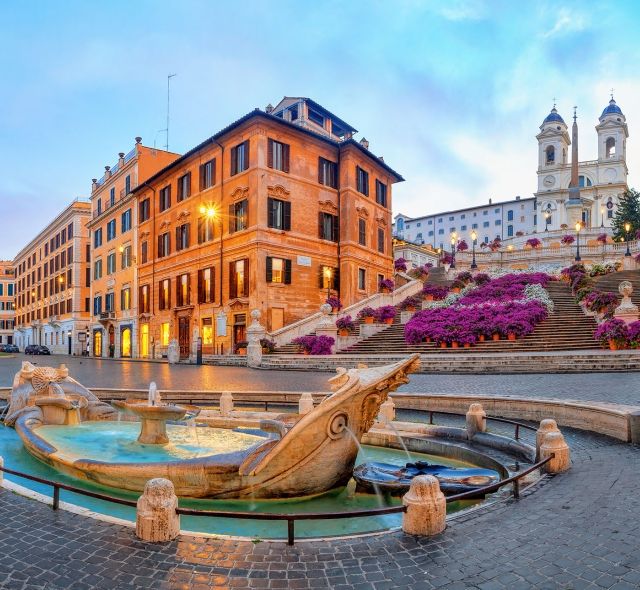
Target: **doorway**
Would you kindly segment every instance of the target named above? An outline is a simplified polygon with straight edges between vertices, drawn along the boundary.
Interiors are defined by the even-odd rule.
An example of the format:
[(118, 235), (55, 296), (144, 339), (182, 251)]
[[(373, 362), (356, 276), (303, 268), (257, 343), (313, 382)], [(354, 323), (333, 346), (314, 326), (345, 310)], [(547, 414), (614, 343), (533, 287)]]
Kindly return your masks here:
[(108, 334), (109, 342), (109, 357), (113, 359), (115, 352), (115, 330), (112, 324), (111, 326), (109, 326)]
[(141, 329), (140, 354), (144, 358), (149, 357), (149, 324), (142, 324)]
[(246, 314), (234, 314), (233, 339), (233, 344), (234, 348), (238, 343), (246, 342)]
[(184, 359), (190, 357), (190, 339), (189, 328), (190, 322), (188, 316), (183, 317), (178, 317), (178, 334), (180, 354), (180, 359)]
[(94, 332), (93, 339), (93, 357), (102, 357), (102, 330), (98, 330)]
[(121, 358), (131, 358), (131, 327), (124, 327), (121, 332)]
[(71, 332), (69, 332), (67, 338), (68, 336), (68, 354), (71, 355), (72, 353), (72, 337)]

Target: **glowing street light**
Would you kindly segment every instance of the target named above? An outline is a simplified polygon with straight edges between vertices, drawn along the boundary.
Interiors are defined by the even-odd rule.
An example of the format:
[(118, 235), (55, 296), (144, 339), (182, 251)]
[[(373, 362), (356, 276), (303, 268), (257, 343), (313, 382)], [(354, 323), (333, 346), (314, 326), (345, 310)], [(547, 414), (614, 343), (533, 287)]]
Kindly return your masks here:
[(477, 267), (475, 255), (475, 250), (477, 238), (477, 233), (474, 231), (471, 232), (472, 246), (472, 260), (471, 269), (476, 269)]
[(624, 225), (625, 233), (625, 239), (627, 243), (627, 249), (626, 247), (625, 257), (629, 257), (631, 256), (629, 240), (629, 233), (631, 228), (631, 224), (627, 221)]
[(575, 261), (577, 262), (581, 260), (579, 248), (579, 234), (581, 227), (581, 226), (580, 222), (577, 222), (575, 226), (576, 234), (576, 252)]

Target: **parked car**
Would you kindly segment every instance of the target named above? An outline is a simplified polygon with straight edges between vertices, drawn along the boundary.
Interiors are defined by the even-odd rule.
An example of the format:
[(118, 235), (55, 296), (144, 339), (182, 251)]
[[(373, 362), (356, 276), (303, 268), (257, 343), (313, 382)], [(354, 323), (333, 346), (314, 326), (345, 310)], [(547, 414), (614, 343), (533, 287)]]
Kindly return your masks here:
[(8, 344), (4, 345), (4, 352), (11, 353), (19, 353), (20, 351), (18, 346), (14, 344)]
[(25, 347), (24, 353), (34, 355), (51, 355), (50, 351), (47, 346), (39, 345), (29, 345)]
[(0, 352), (8, 352), (5, 349), (7, 345), (3, 344), (0, 344)]
[(50, 355), (51, 353), (47, 346), (41, 345), (38, 346), (38, 352), (35, 354), (46, 355)]

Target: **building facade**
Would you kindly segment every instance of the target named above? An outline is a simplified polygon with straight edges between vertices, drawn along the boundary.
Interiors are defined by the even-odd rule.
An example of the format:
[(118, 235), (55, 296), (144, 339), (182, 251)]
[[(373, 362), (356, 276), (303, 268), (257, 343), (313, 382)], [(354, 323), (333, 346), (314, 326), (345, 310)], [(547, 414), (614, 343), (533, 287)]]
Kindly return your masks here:
[(133, 191), (139, 184), (176, 159), (178, 154), (143, 146), (141, 138), (137, 137), (133, 149), (127, 153), (121, 152), (115, 167), (105, 166), (105, 172), (101, 179), (93, 179), (91, 197), (91, 218), (88, 224), (91, 248), (91, 265), (86, 271), (91, 277), (91, 313), (89, 353), (93, 356), (102, 357), (129, 358), (138, 356), (137, 346), (138, 338), (137, 321), (138, 317), (137, 300), (138, 287), (136, 267), (137, 259), (138, 209)]
[(356, 130), (308, 98), (285, 98), (279, 105), (251, 112), (194, 148), (135, 189), (139, 214), (138, 259), (140, 357), (163, 356), (171, 340), (178, 339), (181, 357), (193, 356), (197, 339), (201, 336), (204, 353), (227, 353), (246, 338), (250, 310), (259, 309), (267, 329), (272, 332), (317, 310), (329, 294), (339, 296), (346, 306), (377, 291), (379, 280), (392, 275), (391, 218), (391, 188), (402, 177), (369, 151), (366, 141), (357, 142), (351, 137)]
[[(540, 132), (536, 137), (538, 144), (538, 186), (536, 194), (538, 208), (537, 231), (573, 228), (578, 220), (585, 227), (610, 227), (620, 197), (627, 189), (626, 141), (628, 137), (626, 118), (612, 96), (610, 101), (603, 111), (596, 126), (598, 153), (598, 160), (578, 161), (578, 127), (575, 112), (571, 139), (566, 124), (555, 105), (540, 127)], [(570, 145), (572, 149), (572, 159), (578, 162), (577, 181), (572, 183), (572, 163), (569, 156)], [(572, 198), (570, 187), (576, 183), (576, 197)]]
[(470, 244), (472, 230), (476, 232), (478, 243), (493, 241), (496, 237), (502, 240), (535, 232), (537, 220), (536, 198), (516, 198), (512, 200), (494, 203), (490, 199), (488, 204), (414, 218), (401, 214), (396, 215), (394, 225), (394, 236), (398, 239), (422, 245), (428, 245), (434, 248), (450, 248), (451, 235), (455, 233), (458, 239), (464, 239)]
[(402, 240), (394, 239), (393, 244), (394, 260), (401, 258), (405, 259), (408, 271), (414, 268), (430, 264), (435, 267), (439, 265), (440, 254), (437, 250), (428, 245), (420, 245)]
[(11, 261), (0, 261), (0, 344), (14, 344), (14, 329), (15, 315), (14, 302), (15, 292), (14, 269)]
[(30, 344), (46, 345), (52, 353), (80, 355), (85, 351), (90, 317), (90, 296), (89, 277), (87, 272), (90, 255), (87, 223), (90, 217), (90, 203), (79, 200), (75, 200), (29, 243), (18, 253), (13, 262), (15, 274), (15, 320), (14, 341), (21, 349)]

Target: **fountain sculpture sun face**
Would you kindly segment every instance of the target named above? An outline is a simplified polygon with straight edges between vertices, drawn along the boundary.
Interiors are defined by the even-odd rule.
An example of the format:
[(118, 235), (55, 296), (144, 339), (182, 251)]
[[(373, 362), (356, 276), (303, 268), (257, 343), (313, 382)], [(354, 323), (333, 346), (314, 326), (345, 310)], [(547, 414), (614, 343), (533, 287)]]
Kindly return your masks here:
[[(270, 421), (270, 430), (280, 433), (277, 438), (250, 435), (232, 430), (204, 428), (209, 443), (191, 443), (183, 456), (179, 434), (187, 427), (165, 423), (183, 419), (193, 408), (162, 403), (155, 388), (150, 388), (148, 401), (130, 400), (120, 403), (118, 407), (141, 417), (142, 427), (138, 440), (123, 445), (123, 437), (132, 435), (132, 423), (117, 422), (118, 412), (70, 377), (66, 368), (37, 368), (26, 362), (14, 380), (7, 423), (15, 427), (27, 449), (39, 459), (65, 473), (109, 486), (141, 492), (149, 479), (160, 477), (172, 480), (178, 496), (230, 498), (280, 498), (317, 494), (345, 484), (351, 478), (361, 438), (372, 426), (381, 404), (385, 402), (389, 393), (408, 381), (407, 374), (419, 368), (419, 355), (413, 355), (402, 361), (381, 367), (342, 369), (330, 380), (333, 392), (305, 416), (290, 415)], [(73, 442), (88, 437), (105, 452), (92, 455), (87, 447)]]

